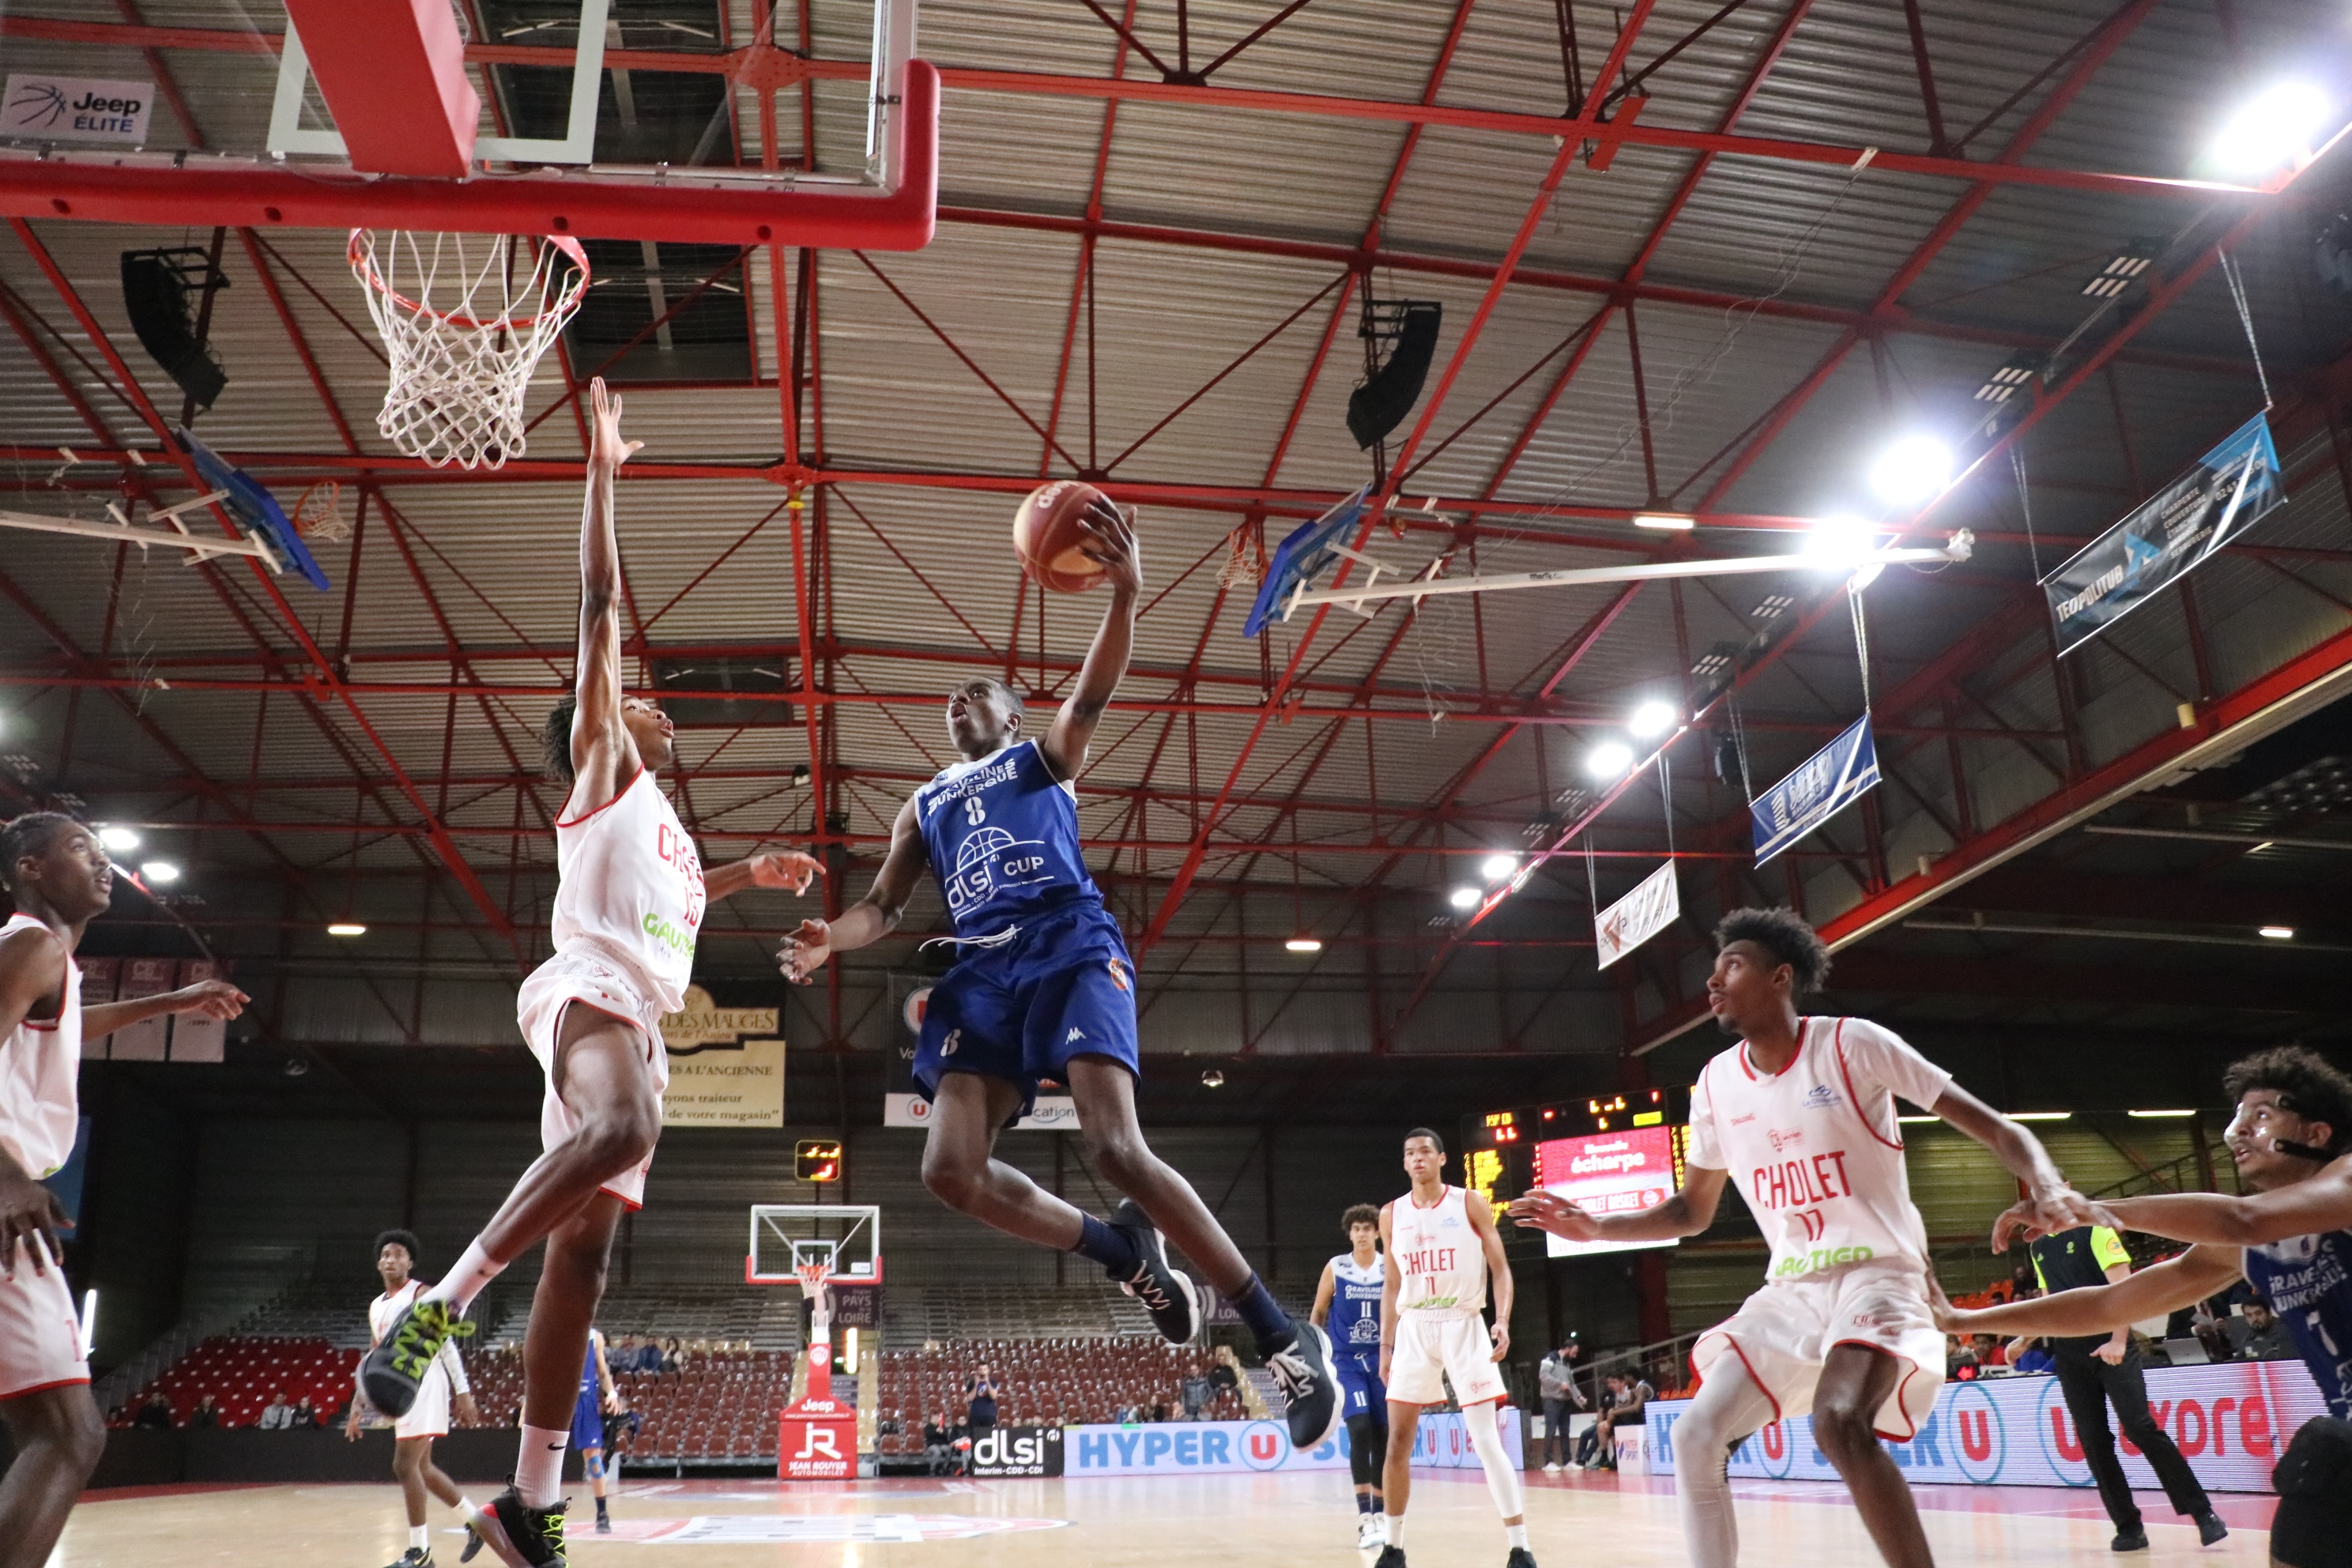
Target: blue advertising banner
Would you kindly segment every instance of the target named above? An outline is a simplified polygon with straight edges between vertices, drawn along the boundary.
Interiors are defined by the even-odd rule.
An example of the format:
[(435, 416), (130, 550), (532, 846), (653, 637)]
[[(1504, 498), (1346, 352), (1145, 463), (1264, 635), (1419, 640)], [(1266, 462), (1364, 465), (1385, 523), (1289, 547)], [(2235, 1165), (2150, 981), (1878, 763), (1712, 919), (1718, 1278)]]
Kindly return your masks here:
[(1754, 850), (1759, 866), (1781, 853), (1879, 783), (1880, 776), (1868, 713), (1751, 803)]
[[(1884, 1445), (1914, 1483), (2071, 1487), (2094, 1485), (2082, 1441), (2054, 1376), (2012, 1376), (1946, 1384), (1913, 1440)], [(2327, 1414), (2325, 1401), (2302, 1362), (2280, 1360), (2179, 1367), (2148, 1367), (2145, 1374), (2151, 1415), (2171, 1436), (2203, 1487), (2213, 1491), (2269, 1492), (2272, 1472), (2292, 1435), (2307, 1419)], [(1768, 1425), (1735, 1449), (1727, 1468), (1733, 1477), (1834, 1481), (1837, 1473), (1815, 1443), (1810, 1415)], [(1648, 1420), (1653, 1473), (1674, 1472), (1673, 1430), (1689, 1401), (1654, 1401)], [(2133, 1488), (2156, 1491), (2160, 1484), (2147, 1460), (2128, 1439), (2118, 1439), (2121, 1464)]]
[[(1066, 1477), (1170, 1475), (1174, 1476), (1279, 1470), (1347, 1470), (1349, 1463), (1349, 1436), (1343, 1427), (1327, 1443), (1305, 1453), (1293, 1447), (1282, 1422), (1262, 1421), (1159, 1423), (1130, 1426), (1086, 1425), (1066, 1429), (1062, 1473)], [(1482, 1467), (1457, 1412), (1425, 1413), (1419, 1423), (1412, 1464), (1422, 1468), (1478, 1469)], [(1498, 1428), (1514, 1467), (1524, 1465), (1521, 1424), (1515, 1411), (1506, 1411)]]
[(2178, 478), (2049, 574), (2042, 583), (2054, 624), (2061, 656), (2087, 641), (2193, 569), (2285, 500), (2278, 457), (2265, 415), (2257, 415)]

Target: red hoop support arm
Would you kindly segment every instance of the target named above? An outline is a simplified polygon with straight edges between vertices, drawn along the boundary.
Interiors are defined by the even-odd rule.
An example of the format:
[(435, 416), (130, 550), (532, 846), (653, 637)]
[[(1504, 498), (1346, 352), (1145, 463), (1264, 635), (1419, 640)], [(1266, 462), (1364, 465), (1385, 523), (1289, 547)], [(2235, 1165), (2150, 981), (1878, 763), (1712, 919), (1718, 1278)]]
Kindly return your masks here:
[(361, 176), (248, 163), (212, 168), (194, 156), (182, 168), (150, 157), (0, 156), (0, 216), (159, 225), (333, 228), (369, 227), (490, 234), (563, 234), (584, 237), (901, 251), (923, 248), (936, 225), (940, 76), (933, 65), (917, 58), (905, 69), (904, 171), (898, 189), (886, 195), (824, 190), (725, 189), (696, 184), (690, 173), (674, 172), (668, 183), (592, 177), (477, 175), (463, 181)]

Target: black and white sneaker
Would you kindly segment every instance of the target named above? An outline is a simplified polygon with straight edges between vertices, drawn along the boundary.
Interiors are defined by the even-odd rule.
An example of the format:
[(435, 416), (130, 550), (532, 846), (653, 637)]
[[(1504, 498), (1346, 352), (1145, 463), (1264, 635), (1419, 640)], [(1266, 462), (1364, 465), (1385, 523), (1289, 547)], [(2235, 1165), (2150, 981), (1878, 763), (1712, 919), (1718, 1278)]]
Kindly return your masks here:
[(1292, 1446), (1301, 1453), (1311, 1451), (1329, 1440), (1341, 1424), (1340, 1405), (1328, 1334), (1317, 1324), (1291, 1320), (1296, 1337), (1291, 1346), (1268, 1357), (1266, 1364), (1287, 1402), (1286, 1422)]
[(1507, 1568), (1537, 1568), (1536, 1561), (1528, 1548), (1515, 1547), (1510, 1550), (1507, 1562)]
[(474, 1527), (478, 1536), (508, 1568), (568, 1568), (563, 1525), (568, 1499), (549, 1509), (532, 1509), (524, 1504), (517, 1489), (509, 1486), (488, 1505)]
[(467, 1542), (458, 1558), (460, 1564), (470, 1563), (483, 1549), (485, 1539), (482, 1533), (479, 1520), (488, 1515), (485, 1510), (483, 1515), (468, 1520), (465, 1527), (467, 1538)]
[(1199, 1289), (1192, 1279), (1168, 1263), (1163, 1237), (1132, 1199), (1123, 1199), (1106, 1223), (1133, 1240), (1140, 1259), (1131, 1275), (1118, 1280), (1121, 1289), (1142, 1304), (1158, 1331), (1171, 1344), (1190, 1344), (1200, 1333), (1202, 1313)]
[(477, 1325), (462, 1321), (462, 1315), (438, 1300), (420, 1300), (413, 1302), (387, 1330), (381, 1341), (361, 1359), (359, 1379), (369, 1402), (382, 1414), (396, 1418), (407, 1415), (415, 1401), (422, 1383), (449, 1339), (470, 1337)]
[(1375, 1568), (1406, 1568), (1405, 1553), (1399, 1545), (1384, 1545), (1375, 1563)]
[(434, 1560), (429, 1548), (422, 1549), (410, 1547), (399, 1558), (387, 1568), (434, 1568)]

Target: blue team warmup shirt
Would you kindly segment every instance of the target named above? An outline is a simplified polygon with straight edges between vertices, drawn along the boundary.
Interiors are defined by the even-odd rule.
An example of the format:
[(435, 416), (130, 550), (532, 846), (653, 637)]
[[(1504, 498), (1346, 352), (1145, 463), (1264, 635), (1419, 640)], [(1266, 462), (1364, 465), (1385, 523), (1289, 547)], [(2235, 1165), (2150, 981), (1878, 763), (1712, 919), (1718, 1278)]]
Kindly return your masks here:
[(2339, 1418), (2352, 1418), (2352, 1401), (2347, 1401), (2347, 1387), (2352, 1384), (2352, 1231), (2337, 1230), (2247, 1247), (2243, 1254), (2244, 1273), (2285, 1325), (2332, 1415)]
[(1369, 1414), (1385, 1420), (1386, 1394), (1379, 1373), (1381, 1299), (1383, 1288), (1384, 1260), (1377, 1252), (1370, 1265), (1359, 1268), (1349, 1252), (1330, 1259), (1335, 1286), (1327, 1328), (1333, 1343), (1334, 1370), (1344, 1394), (1342, 1418)]
[(1138, 1064), (1132, 963), (1115, 920), (1107, 911), (1083, 860), (1073, 784), (1055, 779), (1036, 741), (1020, 740), (986, 757), (951, 764), (918, 791), (913, 804), (928, 855), (942, 890), (963, 956), (931, 993), (913, 1072), (917, 1086), (929, 1099), (945, 1071), (970, 1071), (1011, 1081), (1023, 1089), (1022, 1113), (1031, 1108), (1040, 1079), (1064, 1080), (1068, 1059), (1077, 1055), (1103, 1055), (1135, 1071)]

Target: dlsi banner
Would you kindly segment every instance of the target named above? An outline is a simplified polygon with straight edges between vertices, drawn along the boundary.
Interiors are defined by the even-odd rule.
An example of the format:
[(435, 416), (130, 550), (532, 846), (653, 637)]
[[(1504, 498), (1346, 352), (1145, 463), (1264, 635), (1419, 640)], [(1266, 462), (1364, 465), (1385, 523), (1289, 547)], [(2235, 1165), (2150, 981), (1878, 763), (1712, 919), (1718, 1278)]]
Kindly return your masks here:
[(1786, 850), (1880, 782), (1869, 714), (1865, 715), (1751, 803), (1754, 852), (1759, 866)]

